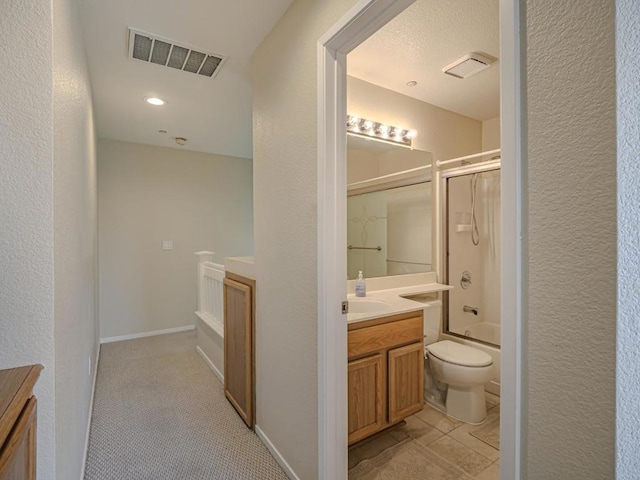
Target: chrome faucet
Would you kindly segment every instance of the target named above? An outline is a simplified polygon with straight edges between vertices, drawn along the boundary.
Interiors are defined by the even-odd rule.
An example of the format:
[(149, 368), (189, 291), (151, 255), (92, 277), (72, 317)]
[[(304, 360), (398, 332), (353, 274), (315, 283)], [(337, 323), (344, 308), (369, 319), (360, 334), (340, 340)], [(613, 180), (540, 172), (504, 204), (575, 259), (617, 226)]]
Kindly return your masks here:
[(477, 316), (479, 312), (479, 311), (478, 307), (473, 307), (466, 305), (464, 305), (463, 310), (466, 313), (472, 313)]

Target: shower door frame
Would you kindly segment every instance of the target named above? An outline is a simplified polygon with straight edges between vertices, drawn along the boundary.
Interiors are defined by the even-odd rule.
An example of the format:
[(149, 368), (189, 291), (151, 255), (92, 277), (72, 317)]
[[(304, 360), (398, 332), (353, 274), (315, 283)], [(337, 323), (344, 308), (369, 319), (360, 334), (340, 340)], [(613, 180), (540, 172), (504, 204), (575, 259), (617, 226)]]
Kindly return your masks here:
[[(437, 234), (440, 238), (440, 252), (439, 267), (437, 271), (438, 278), (441, 278), (443, 283), (451, 285), (449, 277), (449, 264), (448, 260), (449, 240), (448, 189), (447, 180), (451, 178), (498, 170), (502, 176), (501, 160), (491, 160), (483, 162), (440, 170), (436, 174), (436, 180), (439, 186), (438, 210), (438, 214), (440, 230)], [(496, 345), (449, 331), (449, 291), (443, 292), (443, 312), (442, 333), (446, 335), (451, 335), (459, 338), (481, 343), (494, 348), (500, 348), (500, 345)]]

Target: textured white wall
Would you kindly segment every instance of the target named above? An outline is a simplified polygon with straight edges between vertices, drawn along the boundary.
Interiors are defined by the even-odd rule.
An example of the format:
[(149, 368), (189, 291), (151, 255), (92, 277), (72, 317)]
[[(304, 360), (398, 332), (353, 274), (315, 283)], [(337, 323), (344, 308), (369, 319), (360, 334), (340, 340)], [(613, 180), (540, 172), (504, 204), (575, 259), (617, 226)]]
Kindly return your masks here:
[(614, 2), (605, 0), (574, 0), (566, 2), (528, 0), (526, 4), (526, 49), (527, 158), (524, 189), (528, 194), (528, 274), (526, 316), (528, 374), (526, 420), (528, 456), (524, 463), (529, 479), (594, 479), (614, 478), (616, 285), (616, 174)]
[[(252, 161), (247, 159), (194, 152), (173, 148), (157, 147), (101, 139), (98, 144), (98, 174), (100, 293), (100, 337), (104, 338), (190, 325), (194, 324), (194, 313), (197, 308), (197, 259), (193, 252), (211, 249), (216, 252), (214, 262), (223, 263), (224, 257), (253, 254), (252, 213)], [(174, 240), (174, 250), (162, 250), (162, 240)]]
[(36, 363), (45, 365), (35, 390), (38, 400), (38, 480), (53, 479), (55, 474), (54, 363), (53, 311), (54, 307), (53, 274), (53, 231), (52, 156), (53, 143), (52, 70), (52, 21), (51, 2), (42, 0), (35, 1), (7, 0), (0, 3), (0, 31), (3, 37), (0, 54), (0, 198), (0, 369)]
[(353, 77), (347, 77), (347, 112), (361, 117), (417, 130), (418, 134), (413, 143), (416, 149), (432, 152), (434, 160), (444, 160), (479, 152), (482, 145), (482, 122), (455, 113), (372, 84)]
[(640, 3), (635, 0), (618, 0), (616, 16), (617, 97), (618, 143), (618, 268), (617, 407), (617, 479), (628, 480), (637, 478), (640, 471), (640, 365), (638, 342), (640, 331), (638, 320), (640, 316), (640, 224), (638, 220), (640, 209), (640, 119), (640, 90), (637, 85), (640, 74)]
[(54, 33), (53, 42), (54, 79), (54, 272), (55, 314), (55, 347), (56, 463), (56, 479), (78, 479), (81, 475), (98, 341), (97, 308), (97, 189), (95, 140), (91, 94), (76, 0), (53, 0)]
[(254, 169), (255, 263), (257, 278), (257, 306), (256, 325), (257, 423), (302, 480), (317, 478), (318, 391), (317, 386), (317, 78), (317, 40), (356, 2), (352, 0), (330, 0), (319, 2), (299, 0), (294, 2), (256, 51), (252, 60), (252, 74), (254, 89)]

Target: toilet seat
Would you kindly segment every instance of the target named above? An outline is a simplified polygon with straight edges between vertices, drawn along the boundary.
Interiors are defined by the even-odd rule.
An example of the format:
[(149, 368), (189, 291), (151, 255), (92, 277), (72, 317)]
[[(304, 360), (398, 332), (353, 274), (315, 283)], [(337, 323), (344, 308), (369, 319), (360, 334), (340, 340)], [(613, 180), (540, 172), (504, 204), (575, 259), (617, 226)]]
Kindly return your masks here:
[(445, 362), (460, 366), (471, 367), (486, 367), (493, 363), (492, 357), (487, 353), (475, 348), (464, 345), (448, 340), (443, 340), (427, 346), (428, 353)]

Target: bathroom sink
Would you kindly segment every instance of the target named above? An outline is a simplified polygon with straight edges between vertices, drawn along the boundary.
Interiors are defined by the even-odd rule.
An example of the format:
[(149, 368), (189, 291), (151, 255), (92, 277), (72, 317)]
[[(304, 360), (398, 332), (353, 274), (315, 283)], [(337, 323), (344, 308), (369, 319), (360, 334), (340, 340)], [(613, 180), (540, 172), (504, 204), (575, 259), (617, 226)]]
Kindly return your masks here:
[(391, 309), (391, 304), (385, 301), (381, 300), (361, 298), (349, 299), (349, 314), (357, 314), (370, 313), (383, 312), (387, 311)]

